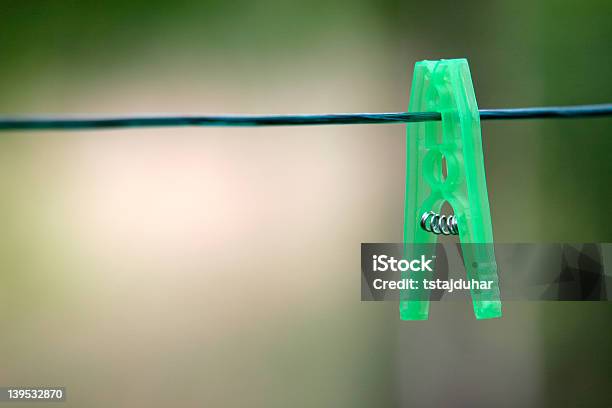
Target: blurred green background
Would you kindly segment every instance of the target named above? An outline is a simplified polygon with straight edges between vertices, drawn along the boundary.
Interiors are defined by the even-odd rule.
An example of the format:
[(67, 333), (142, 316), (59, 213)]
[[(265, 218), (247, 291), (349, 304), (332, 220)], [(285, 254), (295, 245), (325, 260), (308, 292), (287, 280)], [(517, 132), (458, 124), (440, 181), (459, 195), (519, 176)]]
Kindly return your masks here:
[[(404, 129), (402, 125), (252, 129), (159, 129), (94, 132), (3, 133), (0, 137), (0, 322), (0, 386), (66, 385), (69, 407), (257, 406), (418, 406), (521, 407), (607, 406), (612, 385), (612, 309), (609, 303), (506, 304), (502, 320), (475, 322), (469, 304), (435, 303), (429, 322), (399, 322), (396, 305), (359, 302), (359, 243), (401, 241), (404, 191)], [(380, 112), (406, 109), (414, 62), (424, 59), (467, 57), (470, 63), (480, 108), (487, 108), (612, 102), (611, 1), (440, 1), (428, 3), (392, 0), (314, 1), (0, 1), (0, 114), (257, 113)], [(495, 237), (500, 242), (611, 242), (612, 119), (484, 122), (483, 141)]]

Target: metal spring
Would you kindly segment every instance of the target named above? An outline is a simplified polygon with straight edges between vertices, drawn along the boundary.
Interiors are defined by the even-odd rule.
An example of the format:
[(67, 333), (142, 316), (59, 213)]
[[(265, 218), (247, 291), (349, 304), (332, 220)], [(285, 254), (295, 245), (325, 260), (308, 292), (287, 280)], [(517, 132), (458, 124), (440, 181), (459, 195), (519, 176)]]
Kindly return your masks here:
[(431, 232), (437, 235), (458, 235), (458, 226), (456, 217), (453, 215), (447, 216), (438, 214), (432, 211), (423, 213), (420, 222), (422, 229), (428, 232)]

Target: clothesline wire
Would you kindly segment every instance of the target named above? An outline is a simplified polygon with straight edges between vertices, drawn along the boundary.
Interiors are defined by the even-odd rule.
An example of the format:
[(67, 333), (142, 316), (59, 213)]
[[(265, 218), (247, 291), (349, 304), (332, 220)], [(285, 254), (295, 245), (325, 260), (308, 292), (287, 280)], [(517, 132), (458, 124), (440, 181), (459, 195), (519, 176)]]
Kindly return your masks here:
[[(383, 124), (436, 121), (441, 121), (441, 112), (391, 112), (384, 113), (308, 114), (284, 115), (171, 115), (167, 116), (163, 115), (114, 117), (0, 117), (0, 131), (69, 130), (84, 130), (155, 127), (210, 127), (214, 126), (225, 127), (286, 126), (320, 125)], [(580, 118), (612, 116), (612, 103), (604, 104), (550, 107), (538, 107), (503, 109), (483, 109), (479, 110), (481, 120), (505, 120), (551, 118)]]

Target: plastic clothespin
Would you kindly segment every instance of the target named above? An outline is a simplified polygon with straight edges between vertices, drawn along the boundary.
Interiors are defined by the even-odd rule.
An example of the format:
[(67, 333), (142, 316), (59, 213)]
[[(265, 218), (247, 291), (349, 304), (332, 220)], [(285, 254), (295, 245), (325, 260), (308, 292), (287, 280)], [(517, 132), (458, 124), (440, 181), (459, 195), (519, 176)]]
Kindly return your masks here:
[[(480, 118), (467, 59), (452, 60), (424, 61), (416, 63), (415, 67), (409, 107), (410, 112), (436, 111), (441, 113), (442, 122), (407, 123), (407, 166), (404, 238), (405, 246), (413, 244), (435, 244), (439, 236), (425, 230), (421, 223), (424, 214), (431, 212), (439, 214), (445, 201), (451, 205), (454, 211), (468, 280), (493, 281), (491, 290), (470, 289), (476, 319), (499, 318), (502, 314), (496, 263), (493, 247), (493, 235), (487, 190), (481, 137)], [(400, 298), (400, 319), (405, 320), (427, 320), (429, 312), (429, 291), (421, 287), (418, 291), (402, 291)], [(446, 164), (447, 174), (443, 175), (443, 160)], [(418, 273), (411, 272), (411, 277), (419, 278)], [(471, 245), (467, 244), (491, 244), (487, 245)]]

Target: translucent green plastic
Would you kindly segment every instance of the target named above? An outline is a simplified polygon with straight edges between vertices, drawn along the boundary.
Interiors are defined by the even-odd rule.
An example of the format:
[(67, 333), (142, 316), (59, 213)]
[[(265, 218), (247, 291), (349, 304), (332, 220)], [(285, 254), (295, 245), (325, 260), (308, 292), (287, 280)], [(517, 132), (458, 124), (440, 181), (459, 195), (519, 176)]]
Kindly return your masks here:
[[(438, 236), (421, 228), (420, 219), (424, 212), (432, 211), (439, 213), (445, 201), (451, 205), (457, 218), (467, 279), (488, 280), (494, 281), (492, 289), (487, 291), (471, 290), (475, 318), (480, 319), (500, 317), (502, 313), (495, 256), (492, 245), (463, 245), (467, 243), (494, 243), (486, 183), (479, 114), (468, 64), (466, 59), (447, 60), (418, 62), (415, 67), (409, 108), (409, 112), (441, 112), (442, 122), (420, 122), (407, 124), (407, 163), (404, 243), (427, 244), (436, 243)], [(402, 291), (400, 305), (400, 319), (405, 320), (427, 320), (429, 312), (429, 293), (421, 288), (419, 294), (414, 291)], [(447, 172), (444, 178), (442, 167), (445, 159)], [(412, 273), (410, 277), (420, 279), (419, 273)]]

